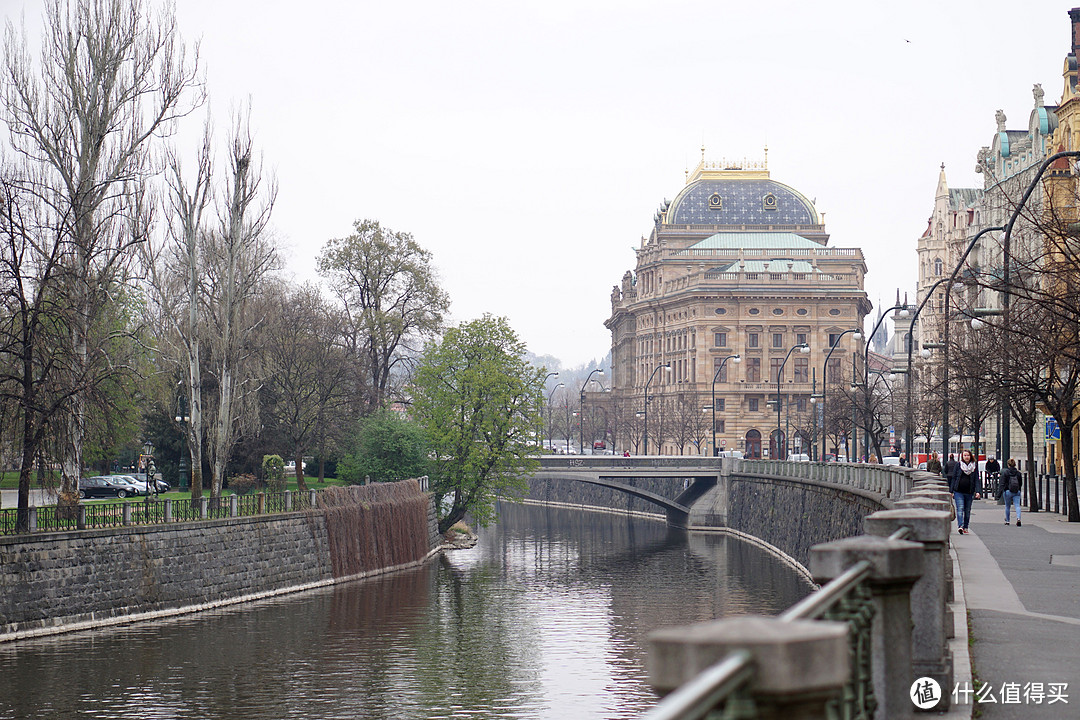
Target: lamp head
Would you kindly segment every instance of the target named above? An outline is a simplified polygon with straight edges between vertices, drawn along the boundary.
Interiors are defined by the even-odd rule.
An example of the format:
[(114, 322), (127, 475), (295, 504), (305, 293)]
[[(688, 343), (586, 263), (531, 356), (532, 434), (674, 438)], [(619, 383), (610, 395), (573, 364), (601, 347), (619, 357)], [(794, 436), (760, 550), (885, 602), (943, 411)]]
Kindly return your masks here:
[(925, 359), (927, 359), (931, 357), (931, 352), (928, 348), (923, 348), (920, 352), (920, 356)]
[(978, 318), (973, 318), (970, 323), (973, 330), (977, 331), (985, 327), (986, 323)]
[(857, 330), (853, 333), (853, 339), (857, 341), (862, 339), (863, 336), (861, 331)]
[(800, 352), (804, 354), (806, 354), (810, 352), (811, 351), (810, 347), (807, 343), (803, 343), (800, 347)]
[(737, 363), (741, 363), (741, 356), (737, 354), (738, 355), (735, 355), (731, 358), (732, 362)]

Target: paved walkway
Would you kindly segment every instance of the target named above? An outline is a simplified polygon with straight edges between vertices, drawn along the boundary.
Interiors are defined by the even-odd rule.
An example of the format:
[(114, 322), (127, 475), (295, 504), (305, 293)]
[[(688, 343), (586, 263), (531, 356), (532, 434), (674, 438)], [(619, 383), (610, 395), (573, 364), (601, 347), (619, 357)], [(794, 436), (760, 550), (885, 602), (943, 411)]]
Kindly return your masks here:
[(1080, 523), (1067, 523), (1061, 514), (1022, 512), (1022, 527), (1004, 525), (1004, 506), (982, 499), (973, 504), (969, 534), (961, 536), (953, 527), (952, 543), (962, 580), (964, 602), (970, 617), (970, 656), (976, 684), (987, 683), (990, 687), (984, 701), (969, 699), (978, 716), (992, 720), (1016, 718), (1080, 718)]

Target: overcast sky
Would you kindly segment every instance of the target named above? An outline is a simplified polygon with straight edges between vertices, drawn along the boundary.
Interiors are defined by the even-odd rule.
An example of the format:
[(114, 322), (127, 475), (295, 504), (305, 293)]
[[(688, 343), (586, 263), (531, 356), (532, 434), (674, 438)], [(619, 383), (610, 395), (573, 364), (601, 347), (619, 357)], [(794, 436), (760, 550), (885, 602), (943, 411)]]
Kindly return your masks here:
[[(941, 162), (953, 187), (982, 186), (974, 168), (978, 149), (992, 142), (995, 110), (1006, 112), (1008, 129), (1024, 129), (1033, 104), (1031, 85), (1042, 82), (1048, 105), (1060, 101), (1062, 63), (1070, 49), (1069, 4), (1038, 0), (1022, 4), (993, 0), (691, 2), (620, 0), (309, 2), (270, 0), (177, 0), (179, 24), (186, 39), (201, 39), (212, 108), (223, 138), (230, 110), (250, 97), (255, 138), (280, 185), (274, 223), (286, 247), (289, 271), (300, 281), (315, 278), (315, 258), (327, 238), (348, 236), (354, 220), (371, 217), (396, 230), (408, 231), (430, 251), (452, 301), (453, 320), (468, 320), (487, 312), (507, 316), (532, 351), (576, 366), (609, 351), (610, 290), (634, 264), (634, 251), (662, 200), (676, 196), (704, 148), (708, 160), (762, 160), (766, 144), (772, 178), (815, 198), (835, 247), (862, 247), (868, 263), (867, 289), (873, 304), (892, 305), (897, 288), (914, 296), (916, 240), (927, 226)], [(42, 0), (0, 0), (9, 18), (36, 24)]]

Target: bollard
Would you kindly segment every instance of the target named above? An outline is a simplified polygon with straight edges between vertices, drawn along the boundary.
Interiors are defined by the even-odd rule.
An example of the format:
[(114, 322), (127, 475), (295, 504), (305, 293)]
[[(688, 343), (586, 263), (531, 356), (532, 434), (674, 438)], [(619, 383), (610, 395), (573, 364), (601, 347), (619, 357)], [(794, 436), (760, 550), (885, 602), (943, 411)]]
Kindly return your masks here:
[(839, 697), (850, 673), (848, 631), (845, 623), (818, 621), (784, 621), (777, 618), (748, 615), (678, 627), (664, 628), (650, 633), (647, 663), (649, 683), (659, 694), (666, 694), (692, 679), (707, 668), (725, 659), (730, 653), (741, 650), (749, 653), (756, 670), (748, 685), (756, 711), (755, 717), (765, 720), (828, 718), (828, 705)]
[(870, 586), (875, 612), (873, 619), (871, 646), (874, 691), (878, 702), (875, 717), (881, 720), (912, 717), (914, 706), (907, 694), (915, 677), (912, 670), (912, 634), (911, 589), (923, 572), (923, 545), (913, 542), (864, 535), (812, 546), (809, 569), (816, 582), (823, 583), (837, 577), (857, 562), (865, 560), (871, 564)]
[[(876, 512), (863, 518), (867, 534), (886, 537), (904, 527), (912, 529), (908, 539), (922, 544), (924, 561), (922, 575), (912, 588), (911, 605), (914, 626), (912, 636), (912, 664), (915, 677), (929, 676), (936, 680), (942, 688), (953, 688), (952, 657), (947, 644), (953, 619), (947, 605), (948, 570), (952, 565), (948, 552), (952, 519), (949, 512), (912, 508)], [(949, 708), (950, 696), (947, 691), (935, 711)]]

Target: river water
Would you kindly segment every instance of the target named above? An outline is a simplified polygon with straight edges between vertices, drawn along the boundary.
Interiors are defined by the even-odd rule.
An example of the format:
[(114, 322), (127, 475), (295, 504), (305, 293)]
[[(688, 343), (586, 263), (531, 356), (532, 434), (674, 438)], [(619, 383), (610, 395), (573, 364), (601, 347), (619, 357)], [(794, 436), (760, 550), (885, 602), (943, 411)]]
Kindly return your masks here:
[(670, 531), (663, 523), (624, 516), (503, 504), (499, 525), (482, 531), (478, 547), (452, 552), (412, 571), (197, 615), (0, 646), (0, 718), (268, 719), (603, 718), (636, 718), (655, 701), (645, 682), (646, 634), (655, 628), (750, 612), (774, 614), (806, 595), (811, 588), (794, 570), (761, 549), (730, 537)]

